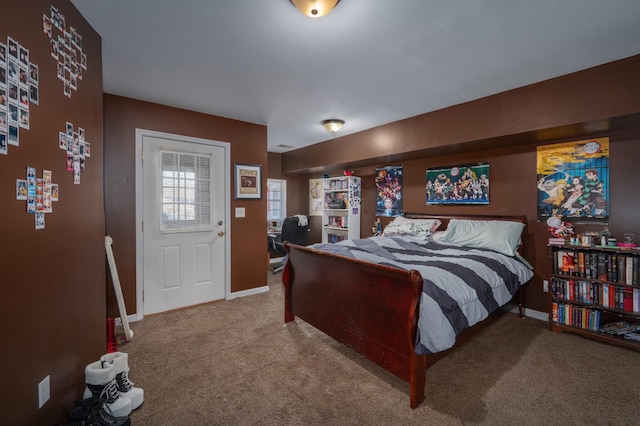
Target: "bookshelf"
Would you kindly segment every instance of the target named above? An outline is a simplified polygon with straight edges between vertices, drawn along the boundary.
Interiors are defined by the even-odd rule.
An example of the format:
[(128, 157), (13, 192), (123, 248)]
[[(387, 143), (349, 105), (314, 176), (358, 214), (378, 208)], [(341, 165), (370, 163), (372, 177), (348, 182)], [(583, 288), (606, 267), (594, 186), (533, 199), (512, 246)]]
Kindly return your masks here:
[(347, 239), (355, 239), (360, 238), (360, 219), (361, 181), (360, 177), (352, 176), (343, 176), (323, 179), (323, 208), (322, 231), (322, 243), (333, 243)]
[(549, 327), (551, 331), (576, 333), (592, 339), (640, 350), (640, 251), (633, 249), (623, 249), (612, 246), (587, 247), (570, 245), (548, 245), (548, 259), (550, 283), (549, 294)]

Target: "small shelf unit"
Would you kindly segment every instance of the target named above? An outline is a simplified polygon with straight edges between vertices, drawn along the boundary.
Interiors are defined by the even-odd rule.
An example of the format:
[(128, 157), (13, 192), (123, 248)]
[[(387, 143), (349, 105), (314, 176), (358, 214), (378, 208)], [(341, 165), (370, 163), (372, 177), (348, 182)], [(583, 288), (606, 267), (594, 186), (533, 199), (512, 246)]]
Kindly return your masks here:
[(348, 239), (355, 239), (360, 238), (361, 181), (360, 177), (352, 176), (343, 176), (323, 179), (323, 204), (322, 227), (322, 243), (333, 243)]
[(591, 247), (568, 245), (548, 245), (548, 258), (550, 285), (548, 296), (549, 304), (549, 329), (556, 332), (573, 332), (599, 341), (640, 350), (640, 276), (639, 272), (640, 252), (635, 249), (622, 249), (617, 247), (601, 246)]

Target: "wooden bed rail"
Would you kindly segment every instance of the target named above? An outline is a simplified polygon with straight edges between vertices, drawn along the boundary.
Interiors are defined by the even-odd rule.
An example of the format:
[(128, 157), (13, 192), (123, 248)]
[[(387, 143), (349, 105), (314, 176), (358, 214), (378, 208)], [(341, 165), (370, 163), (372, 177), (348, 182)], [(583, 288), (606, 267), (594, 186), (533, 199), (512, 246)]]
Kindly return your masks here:
[(426, 360), (425, 356), (415, 354), (414, 348), (420, 296), (423, 283), (421, 275), (416, 271), (404, 271), (318, 251), (313, 249), (286, 243), (289, 258), (283, 273), (283, 281), (285, 288), (285, 322), (293, 321), (296, 316), (409, 383), (411, 404), (414, 408), (424, 401)]

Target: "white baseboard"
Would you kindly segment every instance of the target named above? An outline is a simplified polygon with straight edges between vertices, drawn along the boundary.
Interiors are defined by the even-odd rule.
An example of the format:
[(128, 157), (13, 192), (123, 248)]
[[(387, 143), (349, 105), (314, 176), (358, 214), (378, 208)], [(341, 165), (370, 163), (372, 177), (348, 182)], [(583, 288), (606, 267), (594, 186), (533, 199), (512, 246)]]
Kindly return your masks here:
[[(527, 308), (525, 308), (525, 317), (529, 317), (535, 319), (543, 321), (548, 322), (549, 318), (548, 313), (538, 311)], [(506, 307), (509, 311), (509, 312), (519, 314), (519, 309), (518, 305), (512, 304), (507, 304)]]
[[(139, 318), (137, 314), (133, 314), (131, 315), (127, 315), (127, 319), (129, 323), (134, 322), (141, 320), (143, 318)], [(122, 326), (122, 320), (120, 317), (116, 317), (115, 320), (115, 325), (118, 326)]]
[(235, 299), (235, 298), (248, 296), (267, 292), (269, 291), (269, 289), (268, 285), (264, 285), (266, 286), (258, 287), (254, 288), (237, 292), (230, 293), (227, 298), (227, 300)]

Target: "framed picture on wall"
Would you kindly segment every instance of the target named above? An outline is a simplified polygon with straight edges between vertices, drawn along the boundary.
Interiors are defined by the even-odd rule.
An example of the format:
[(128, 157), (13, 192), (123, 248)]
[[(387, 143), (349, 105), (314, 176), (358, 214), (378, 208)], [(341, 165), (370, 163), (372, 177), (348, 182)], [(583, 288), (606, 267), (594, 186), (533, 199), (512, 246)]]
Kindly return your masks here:
[(262, 199), (261, 173), (261, 165), (237, 164), (236, 162), (235, 167), (235, 199)]
[(490, 173), (489, 163), (477, 163), (471, 164), (457, 165), (427, 169), (426, 174), (426, 205), (433, 205), (438, 204), (447, 205), (463, 205), (468, 204), (485, 205), (489, 205), (489, 187)]

